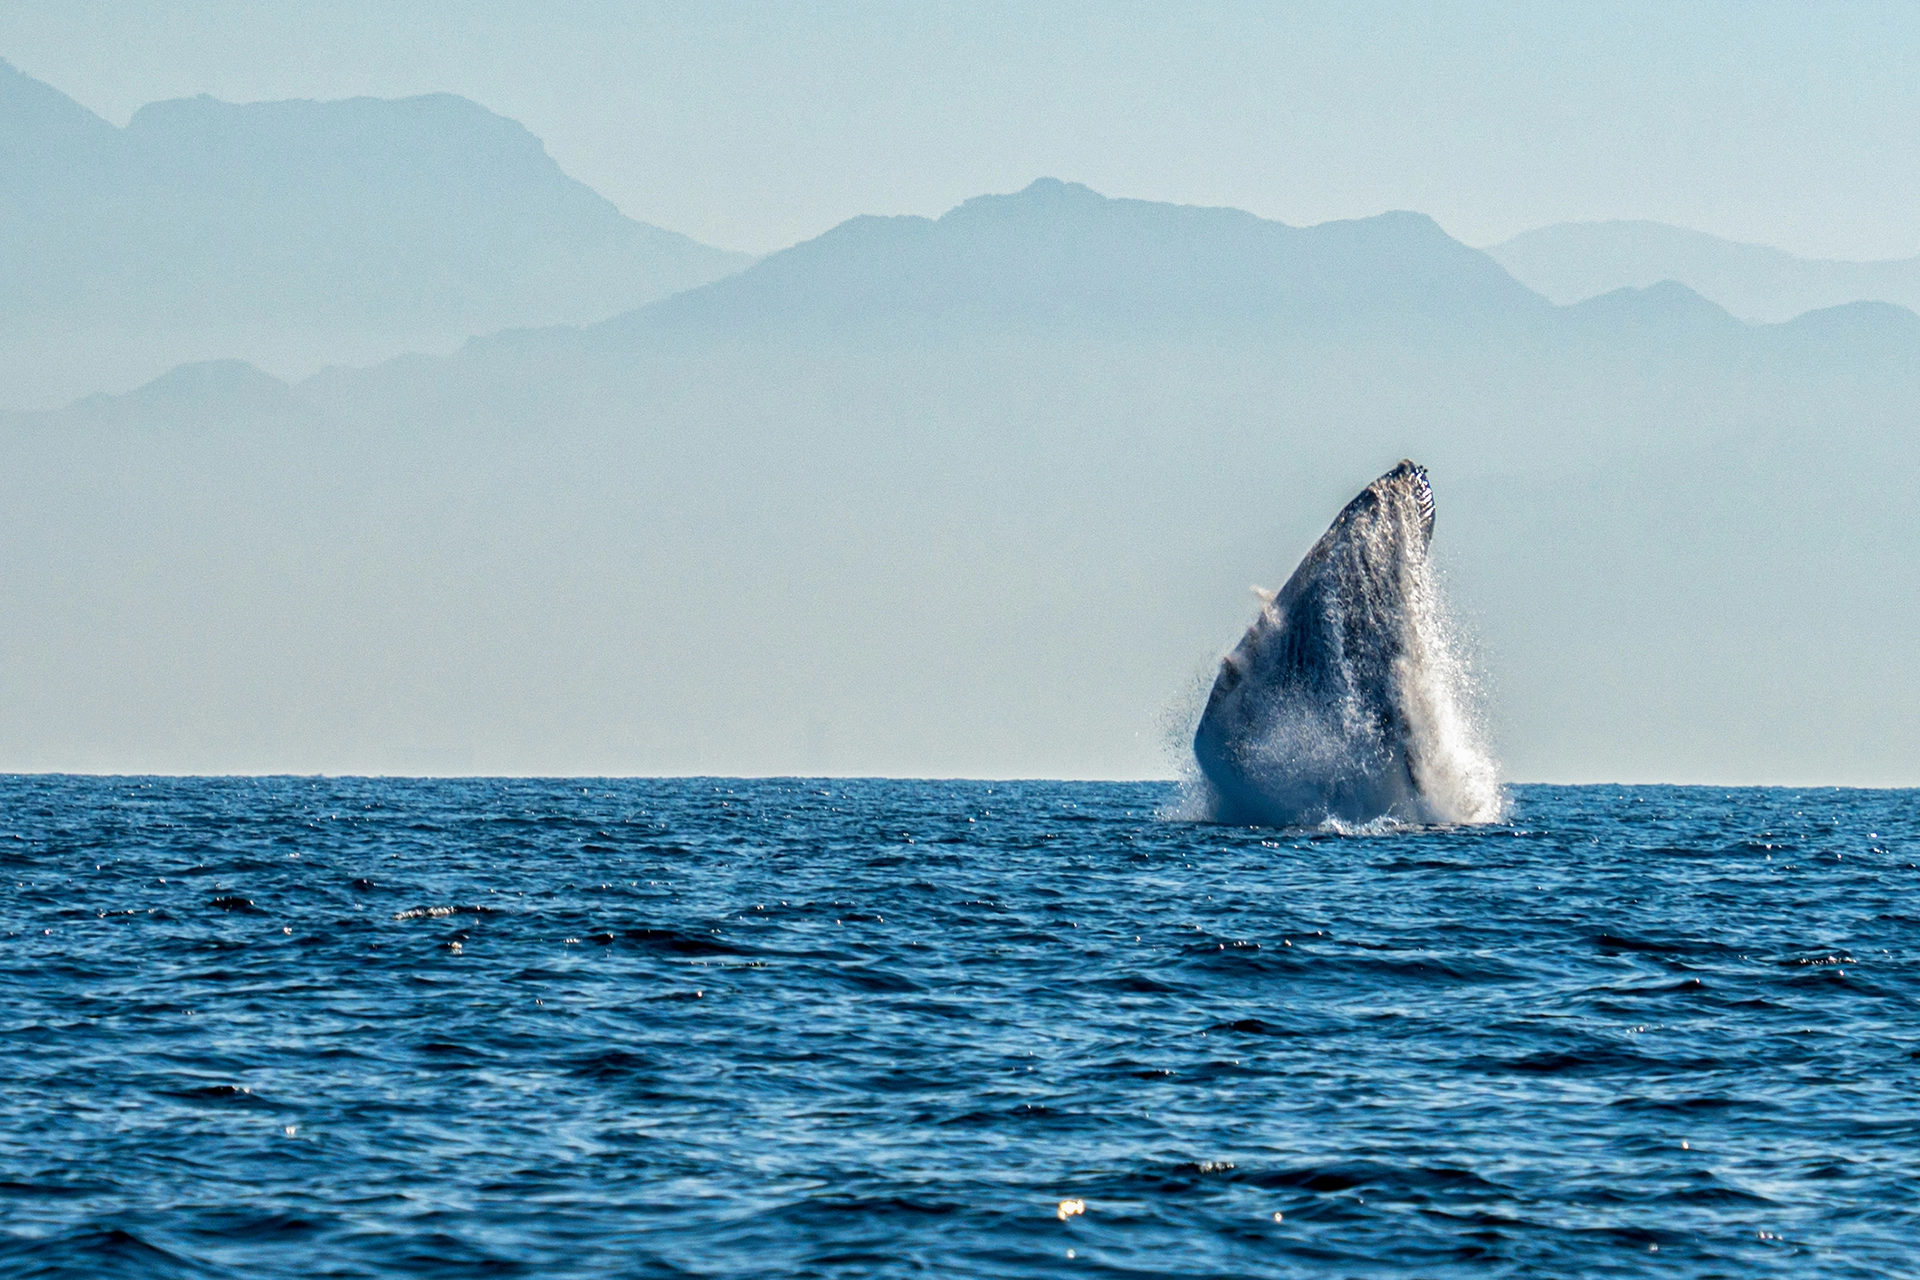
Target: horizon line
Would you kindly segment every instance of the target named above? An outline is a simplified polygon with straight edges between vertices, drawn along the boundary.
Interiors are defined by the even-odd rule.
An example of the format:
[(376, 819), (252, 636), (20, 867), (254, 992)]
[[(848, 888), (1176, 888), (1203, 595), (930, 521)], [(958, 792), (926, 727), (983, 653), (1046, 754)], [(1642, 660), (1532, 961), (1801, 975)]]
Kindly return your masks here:
[[(384, 773), (275, 771), (198, 773), (184, 772), (98, 772), (79, 770), (0, 770), (0, 779), (81, 779), (97, 781), (256, 781), (279, 780), (414, 782), (484, 781), (501, 782), (611, 782), (700, 781), (739, 783), (899, 782), (999, 784), (1038, 783), (1089, 785), (1184, 785), (1190, 778), (1168, 775), (1128, 777), (1015, 775), (817, 774), (637, 773), (633, 774), (559, 773)], [(1605, 780), (1565, 781), (1505, 779), (1500, 787), (1542, 787), (1585, 788), (1598, 787), (1802, 791), (1920, 791), (1920, 782), (1902, 784), (1755, 782), (1693, 782)]]

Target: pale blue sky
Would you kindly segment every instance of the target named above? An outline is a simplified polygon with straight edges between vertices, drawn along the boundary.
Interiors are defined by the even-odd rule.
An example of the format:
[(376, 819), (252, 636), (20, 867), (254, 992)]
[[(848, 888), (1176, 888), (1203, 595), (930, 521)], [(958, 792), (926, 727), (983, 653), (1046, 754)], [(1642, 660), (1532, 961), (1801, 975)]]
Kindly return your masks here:
[(319, 6), (189, 0), (17, 0), (0, 9), (0, 55), (120, 124), (144, 101), (205, 92), (229, 100), (455, 91), (526, 123), (565, 167), (639, 217), (729, 247), (769, 251), (862, 212), (936, 213), (977, 192), (1017, 189), (1039, 174), (1076, 179), (1113, 194), (1236, 206), (1297, 224), (1413, 207), (1475, 244), (1562, 219), (1656, 218), (1817, 256), (1888, 257), (1920, 255), (1920, 5), (1908, 3), (1272, 4), (622, 4), (582, 0), (473, 0), (469, 3), (338, 0)]

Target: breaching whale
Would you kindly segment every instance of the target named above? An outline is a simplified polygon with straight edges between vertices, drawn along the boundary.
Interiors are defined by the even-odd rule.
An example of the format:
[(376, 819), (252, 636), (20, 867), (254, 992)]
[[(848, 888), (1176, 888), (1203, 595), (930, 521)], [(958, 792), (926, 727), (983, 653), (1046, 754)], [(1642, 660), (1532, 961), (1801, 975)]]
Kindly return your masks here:
[(1219, 668), (1193, 742), (1195, 758), (1212, 791), (1212, 817), (1223, 822), (1282, 825), (1367, 821), (1384, 816), (1410, 822), (1485, 821), (1498, 814), (1499, 796), (1491, 760), (1477, 747), (1456, 699), (1461, 669), (1448, 650), (1427, 559), (1434, 521), (1434, 496), (1423, 468), (1405, 459), (1350, 501), (1276, 594), (1263, 596), (1261, 612)]

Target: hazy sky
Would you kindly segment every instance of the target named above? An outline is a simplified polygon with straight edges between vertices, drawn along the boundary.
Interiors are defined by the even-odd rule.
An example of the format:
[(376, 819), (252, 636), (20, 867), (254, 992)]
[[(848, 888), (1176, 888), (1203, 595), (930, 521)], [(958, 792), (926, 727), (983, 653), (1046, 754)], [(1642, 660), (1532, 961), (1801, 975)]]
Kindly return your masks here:
[(1920, 4), (1773, 3), (1183, 4), (625, 4), (587, 0), (336, 0), (316, 6), (195, 0), (15, 0), (0, 9), (0, 54), (120, 124), (145, 101), (205, 92), (229, 100), (457, 92), (528, 124), (563, 166), (639, 217), (727, 247), (773, 250), (863, 211), (936, 213), (975, 193), (1016, 189), (1040, 174), (1076, 179), (1113, 194), (1240, 207), (1295, 223), (1414, 207), (1474, 244), (1568, 218), (1652, 218), (1821, 256), (1894, 257), (1920, 254)]

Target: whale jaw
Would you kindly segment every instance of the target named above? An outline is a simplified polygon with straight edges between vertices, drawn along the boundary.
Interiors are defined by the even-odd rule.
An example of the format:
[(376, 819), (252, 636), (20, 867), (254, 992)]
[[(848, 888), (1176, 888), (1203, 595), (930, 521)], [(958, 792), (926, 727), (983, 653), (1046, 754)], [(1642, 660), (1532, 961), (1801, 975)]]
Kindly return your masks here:
[(1263, 825), (1301, 825), (1329, 820), (1361, 822), (1384, 816), (1421, 823), (1437, 817), (1423, 792), (1420, 720), (1428, 699), (1410, 696), (1409, 654), (1426, 647), (1419, 630), (1431, 609), (1430, 570), (1427, 559), (1434, 518), (1433, 494), (1423, 468), (1404, 460), (1351, 500), (1223, 661), (1194, 740), (1195, 757), (1214, 794), (1216, 821)]

